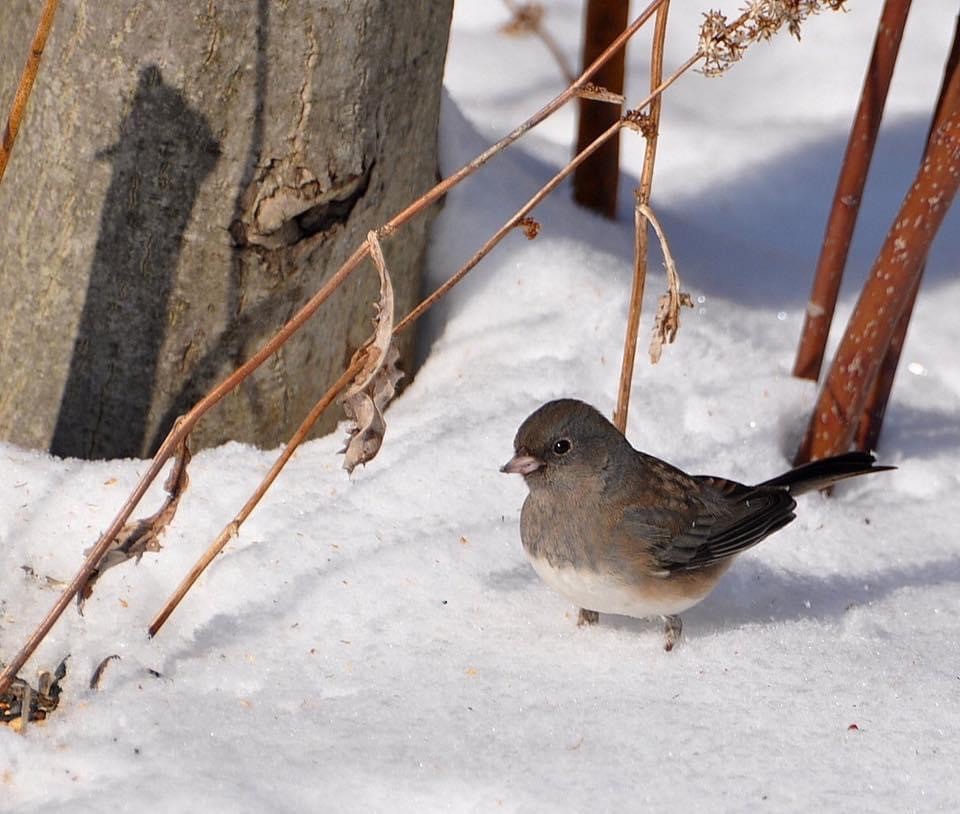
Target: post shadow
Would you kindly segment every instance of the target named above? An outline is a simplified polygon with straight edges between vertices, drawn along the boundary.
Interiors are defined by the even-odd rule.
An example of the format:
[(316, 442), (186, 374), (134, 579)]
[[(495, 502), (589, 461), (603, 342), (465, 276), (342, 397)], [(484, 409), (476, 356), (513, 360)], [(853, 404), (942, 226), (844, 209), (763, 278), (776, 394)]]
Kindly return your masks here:
[(129, 110), (120, 124), (120, 140), (96, 156), (110, 162), (114, 171), (102, 207), (101, 221), (85, 299), (50, 451), (55, 455), (88, 458), (110, 458), (142, 455), (158, 360), (168, 318), (168, 303), (175, 280), (184, 234), (202, 183), (217, 163), (220, 147), (204, 115), (191, 107), (177, 89), (165, 83), (159, 67), (150, 64), (140, 70), (138, 85)]

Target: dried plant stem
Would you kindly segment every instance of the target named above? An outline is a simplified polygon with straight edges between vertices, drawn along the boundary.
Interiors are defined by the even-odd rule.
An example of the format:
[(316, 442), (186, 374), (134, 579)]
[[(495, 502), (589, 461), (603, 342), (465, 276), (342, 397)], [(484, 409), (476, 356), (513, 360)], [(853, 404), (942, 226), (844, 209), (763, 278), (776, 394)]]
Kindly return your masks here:
[(960, 186), (960, 72), (954, 72), (944, 97), (942, 122), (933, 134), (914, 182), (908, 191), (888, 233), (851, 317), (819, 396), (796, 460), (798, 464), (847, 451), (850, 447), (878, 372), (898, 324), (914, 294), (922, 267), (930, 246)]
[(0, 144), (0, 181), (2, 181), (39, 68), (40, 62), (58, 5), (58, 0), (45, 0), (31, 45), (29, 54), (20, 78), (11, 107)]
[(321, 416), (339, 394), (351, 385), (362, 389), (368, 385), (389, 356), (383, 345), (389, 344), (393, 330), (393, 295), (385, 260), (377, 232), (370, 231), (367, 239), (372, 261), (377, 269), (381, 282), (380, 302), (375, 334), (354, 356), (347, 368), (314, 406), (290, 439), (257, 488), (241, 509), (224, 528), (184, 578), (149, 626), (148, 632), (151, 637), (157, 633), (200, 576), (231, 539), (237, 535), (241, 526), (249, 516)]
[[(576, 202), (609, 218), (616, 217), (619, 175), (619, 129), (611, 139), (575, 172), (573, 180), (573, 197)], [(583, 53), (583, 62), (588, 62), (604, 50), (627, 25), (629, 3), (619, 0), (587, 0), (585, 14)], [(581, 95), (578, 105), (578, 130), (575, 154), (579, 154), (602, 133), (619, 119), (622, 109)], [(626, 50), (622, 49), (598, 71), (595, 79), (597, 85), (614, 94), (623, 94)]]
[[(659, 93), (652, 101), (644, 135), (646, 142), (640, 184), (635, 194), (636, 205), (634, 212), (635, 227), (634, 240), (634, 269), (619, 384), (617, 405), (612, 421), (623, 434), (626, 430), (630, 395), (643, 296), (645, 287), (649, 238), (647, 228), (648, 222), (641, 210), (641, 205), (646, 206), (650, 204), (662, 99)], [(651, 90), (655, 90), (662, 81), (664, 45), (669, 2), (658, 8), (653, 39), (651, 61)]]
[(543, 43), (557, 64), (565, 80), (569, 85), (575, 81), (575, 74), (558, 42), (543, 25), (541, 9), (536, 9), (536, 13), (530, 13), (529, 4), (523, 4), (513, 0), (503, 0), (505, 5), (514, 17), (515, 26), (507, 25), (508, 28), (516, 28), (516, 30), (526, 30), (538, 37)]
[[(578, 98), (581, 91), (606, 62), (615, 56), (624, 45), (653, 15), (666, 0), (653, 0), (624, 30), (582, 73), (572, 84), (511, 132), (459, 170), (441, 181), (438, 185), (398, 214), (380, 230), (381, 239), (388, 237), (392, 231), (429, 206), (444, 195), (454, 186), (478, 169), (493, 157), (574, 98)], [(699, 52), (693, 62), (700, 58)]]
[(344, 372), (315, 405), (296, 431), (257, 488), (241, 509), (225, 527), (187, 574), (148, 627), (148, 635), (154, 637), (199, 577), (230, 540), (238, 533), (240, 527), (249, 516), (322, 414), (360, 371), (363, 366), (363, 360), (358, 358)]
[(827, 340), (847, 258), (898, 52), (911, 0), (886, 0), (878, 25), (874, 46), (834, 197), (814, 280), (793, 372), (794, 376), (816, 381), (820, 373)]
[[(873, 450), (877, 446), (888, 402), (910, 320), (919, 290), (924, 268), (921, 267), (913, 293), (897, 325), (867, 402), (857, 430), (855, 445), (860, 450)], [(933, 134), (942, 123), (944, 101), (951, 81), (960, 69), (960, 15), (957, 16), (951, 50), (947, 60), (935, 110), (927, 138), (927, 146)]]
[[(574, 170), (584, 162), (592, 154), (617, 133), (625, 124), (624, 119), (620, 119), (601, 134), (566, 165), (505, 223), (483, 245), (459, 270), (427, 297), (397, 324), (394, 332), (400, 332), (421, 317), (435, 302), (441, 298), (463, 278), (473, 268), (550, 193)], [(642, 109), (653, 101), (699, 60), (702, 56), (698, 53), (692, 56), (653, 90), (638, 104), (636, 109)]]

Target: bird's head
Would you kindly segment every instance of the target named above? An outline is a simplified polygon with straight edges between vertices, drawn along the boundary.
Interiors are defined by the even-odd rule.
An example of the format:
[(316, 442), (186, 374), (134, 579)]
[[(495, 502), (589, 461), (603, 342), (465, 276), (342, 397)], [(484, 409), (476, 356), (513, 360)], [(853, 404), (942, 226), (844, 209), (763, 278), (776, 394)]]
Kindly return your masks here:
[(531, 490), (549, 485), (572, 488), (598, 476), (608, 467), (612, 458), (631, 447), (617, 428), (592, 406), (574, 399), (561, 399), (546, 403), (529, 416), (521, 425), (514, 440), (514, 455), (500, 470), (505, 473), (521, 474)]

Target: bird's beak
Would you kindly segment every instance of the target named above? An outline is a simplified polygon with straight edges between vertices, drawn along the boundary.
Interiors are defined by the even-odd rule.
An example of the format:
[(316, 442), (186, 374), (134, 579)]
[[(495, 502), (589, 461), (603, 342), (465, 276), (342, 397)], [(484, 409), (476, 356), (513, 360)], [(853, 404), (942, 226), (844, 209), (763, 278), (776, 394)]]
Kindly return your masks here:
[(545, 465), (544, 461), (521, 450), (516, 453), (506, 464), (501, 467), (500, 471), (509, 474), (520, 474), (525, 476), (538, 470)]

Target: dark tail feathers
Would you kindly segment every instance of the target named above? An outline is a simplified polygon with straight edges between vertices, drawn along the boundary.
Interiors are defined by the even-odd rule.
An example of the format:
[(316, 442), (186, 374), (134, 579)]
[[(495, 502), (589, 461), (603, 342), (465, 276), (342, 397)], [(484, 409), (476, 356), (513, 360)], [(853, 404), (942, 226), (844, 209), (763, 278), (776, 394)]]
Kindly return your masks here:
[(814, 461), (791, 470), (777, 477), (764, 482), (758, 486), (786, 488), (793, 495), (799, 495), (808, 492), (825, 488), (838, 481), (863, 474), (897, 469), (892, 466), (877, 466), (875, 457), (870, 453), (862, 452), (851, 452)]

